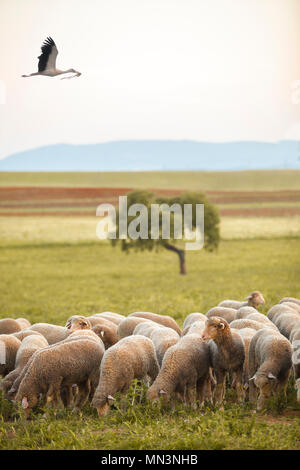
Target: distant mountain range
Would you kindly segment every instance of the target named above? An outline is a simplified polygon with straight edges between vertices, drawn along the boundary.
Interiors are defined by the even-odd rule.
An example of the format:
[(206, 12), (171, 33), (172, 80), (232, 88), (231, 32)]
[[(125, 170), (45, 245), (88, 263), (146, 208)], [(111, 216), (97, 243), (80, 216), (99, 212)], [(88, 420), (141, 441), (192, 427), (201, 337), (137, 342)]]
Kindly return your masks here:
[(0, 161), (0, 171), (101, 171), (196, 170), (236, 170), (259, 169), (300, 169), (300, 142), (287, 140), (274, 143), (248, 141), (236, 142), (212, 143), (189, 141), (173, 141), (144, 140), (140, 141), (117, 141), (106, 143), (83, 145), (60, 144), (41, 147), (8, 156)]

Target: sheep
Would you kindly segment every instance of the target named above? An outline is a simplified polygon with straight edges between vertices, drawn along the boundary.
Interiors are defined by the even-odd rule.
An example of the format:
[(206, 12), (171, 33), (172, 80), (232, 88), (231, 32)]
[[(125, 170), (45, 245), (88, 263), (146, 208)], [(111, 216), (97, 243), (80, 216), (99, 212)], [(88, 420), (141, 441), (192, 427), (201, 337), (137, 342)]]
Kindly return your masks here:
[(103, 317), (98, 316), (94, 316), (86, 317), (78, 315), (74, 315), (68, 318), (65, 327), (73, 331), (77, 330), (77, 324), (82, 328), (91, 328), (103, 341), (106, 349), (118, 341), (117, 332), (117, 324)]
[(217, 316), (222, 318), (226, 320), (228, 324), (229, 323), (235, 319), (236, 311), (235, 309), (231, 308), (217, 306), (217, 307), (212, 308), (207, 312), (205, 321), (208, 318)]
[(129, 317), (133, 317), (132, 316), (151, 320), (170, 328), (174, 329), (180, 336), (181, 334), (181, 330), (180, 328), (174, 319), (170, 316), (165, 315), (161, 315), (150, 312), (135, 312), (131, 314), (130, 313)]
[(266, 328), (268, 326), (264, 323), (260, 322), (246, 318), (243, 318), (235, 320), (234, 321), (230, 323), (230, 327), (238, 330), (246, 328), (250, 328), (256, 330), (256, 331), (260, 329)]
[(277, 303), (280, 304), (286, 302), (290, 302), (294, 303), (298, 305), (300, 305), (300, 299), (299, 299), (292, 297), (286, 297), (282, 299)]
[(25, 329), (31, 326), (31, 323), (25, 318), (17, 318), (16, 322), (17, 321), (23, 330), (24, 329)]
[(70, 333), (70, 332), (74, 331), (78, 329), (89, 329), (90, 325), (88, 321), (84, 319), (80, 316), (72, 316), (68, 328), (56, 325), (45, 323), (37, 323), (33, 325), (28, 329), (40, 332), (48, 341), (49, 345), (54, 344), (65, 339)]
[(300, 314), (294, 313), (288, 313), (282, 314), (277, 318), (276, 325), (278, 329), (282, 335), (289, 339), (290, 335), (291, 332), (296, 323), (300, 321)]
[(246, 299), (247, 299), (247, 301), (241, 302), (233, 300), (226, 300), (219, 303), (218, 306), (223, 307), (225, 307), (237, 309), (244, 306), (251, 306), (255, 308), (259, 305), (265, 304), (265, 301), (263, 296), (261, 292), (257, 291), (253, 291)]
[(197, 312), (189, 314), (186, 318), (185, 318), (183, 326), (183, 331), (186, 327), (187, 328), (194, 322), (199, 320), (206, 321), (206, 317), (204, 314)]
[(22, 330), (22, 329), (21, 325), (17, 322), (17, 320), (10, 318), (5, 318), (0, 320), (0, 334), (9, 334), (17, 332)]
[(137, 325), (143, 322), (147, 322), (150, 321), (144, 318), (136, 317), (132, 317), (130, 316), (125, 318), (120, 323), (117, 328), (117, 336), (119, 340), (128, 336), (132, 335), (134, 330)]
[(67, 341), (41, 350), (35, 353), (24, 377), (19, 387), (16, 397), (16, 402), (22, 402), (22, 406), (25, 410), (26, 417), (29, 418), (30, 410), (36, 406), (40, 393), (45, 394), (55, 402), (61, 404), (61, 399), (60, 395), (61, 387), (71, 387), (73, 383), (78, 385), (79, 391), (78, 397), (76, 397), (75, 408), (81, 408), (87, 400), (90, 390), (90, 383), (97, 375), (104, 351), (103, 346), (97, 341), (87, 337), (71, 341)]
[(159, 369), (153, 343), (150, 339), (140, 335), (136, 335), (123, 338), (105, 352), (100, 368), (100, 379), (92, 401), (92, 406), (96, 408), (99, 416), (103, 416), (109, 413), (111, 404), (114, 400), (113, 395), (118, 392), (125, 394), (134, 378), (140, 380), (150, 378), (153, 382), (158, 375)]
[(271, 320), (269, 320), (267, 316), (260, 313), (252, 313), (246, 317), (249, 320), (253, 320), (266, 325), (266, 327), (272, 328), (273, 329), (277, 329), (275, 325), (273, 324)]
[(260, 411), (264, 408), (266, 399), (270, 397), (272, 393), (277, 393), (282, 389), (285, 395), (288, 380), (292, 363), (292, 348), (290, 342), (282, 335), (276, 331), (268, 328), (257, 331), (251, 340), (248, 353), (249, 361), (249, 402), (256, 403), (257, 394), (256, 387), (259, 389), (259, 396), (257, 402), (257, 410)]
[(20, 340), (11, 335), (5, 334), (1, 334), (0, 337), (0, 376), (5, 376), (12, 371), (15, 367), (15, 362), (17, 353), (19, 348), (21, 344)]
[(201, 405), (205, 398), (206, 388), (210, 381), (209, 369), (210, 365), (209, 349), (207, 344), (203, 342), (199, 336), (195, 334), (188, 334), (180, 339), (177, 343), (169, 348), (166, 353), (163, 360), (161, 369), (156, 379), (152, 385), (148, 390), (147, 397), (152, 402), (158, 401), (161, 395), (166, 403), (168, 402), (172, 394), (175, 394), (176, 398), (191, 404), (193, 400), (193, 393), (196, 387), (197, 399)]
[(121, 321), (123, 321), (126, 317), (123, 315), (112, 312), (105, 312), (101, 313), (93, 314), (94, 318), (95, 316), (97, 317), (104, 318), (114, 323), (118, 326), (119, 325)]
[(236, 312), (235, 319), (241, 319), (245, 318), (252, 313), (260, 313), (255, 308), (250, 306), (245, 306), (247, 307), (240, 307)]
[(91, 329), (92, 326), (89, 320), (85, 317), (81, 315), (74, 315), (70, 317), (69, 317), (66, 322), (65, 327), (71, 331), (75, 331), (77, 329)]
[(97, 336), (101, 338), (104, 344), (105, 348), (106, 349), (107, 349), (113, 345), (118, 342), (117, 329), (117, 328), (116, 324), (112, 324), (115, 326), (111, 327), (106, 325), (102, 325), (98, 324), (99, 325), (93, 326), (91, 331), (96, 332)]
[(293, 302), (285, 302), (280, 304), (281, 305), (283, 305), (293, 309), (294, 310), (296, 310), (299, 314), (300, 312), (300, 305), (297, 304)]
[(23, 339), (31, 335), (44, 337), (42, 334), (37, 331), (29, 330), (30, 329), (25, 329), (18, 332), (10, 334), (15, 337), (21, 341), (23, 341)]
[(289, 338), (292, 345), (292, 347), (294, 351), (292, 357), (293, 368), (295, 383), (295, 387), (297, 391), (297, 400), (299, 404), (300, 402), (300, 321), (298, 321), (294, 326), (290, 334), (290, 338)]
[(201, 320), (199, 320), (192, 323), (192, 324), (184, 329), (182, 333), (182, 337), (186, 335), (193, 334), (197, 334), (201, 337), (205, 327), (205, 321)]
[(151, 321), (138, 324), (134, 330), (133, 335), (140, 335), (145, 336), (152, 340), (154, 345), (157, 358), (159, 366), (161, 366), (162, 361), (167, 349), (177, 343), (180, 338), (177, 332), (172, 329), (156, 323)]
[[(243, 339), (245, 348), (245, 359), (243, 367), (243, 384), (246, 389), (248, 389), (249, 385), (249, 379), (248, 360), (248, 356), (249, 348), (252, 337), (256, 334), (257, 330), (252, 328), (247, 327), (238, 330), (239, 333)], [(232, 325), (231, 328), (233, 328)]]
[(290, 307), (283, 304), (277, 304), (273, 306), (269, 310), (267, 314), (267, 318), (273, 322), (274, 322), (274, 318), (282, 313), (293, 313), (296, 311)]
[(244, 392), (242, 384), (243, 378), (243, 366), (245, 358), (245, 348), (243, 340), (238, 331), (231, 329), (228, 323), (222, 317), (209, 317), (205, 324), (205, 329), (202, 335), (203, 341), (212, 340), (208, 343), (210, 351), (212, 366), (215, 373), (217, 382), (215, 391), (214, 392), (214, 399), (216, 403), (221, 403), (225, 395), (225, 384), (226, 372), (234, 373), (234, 383), (236, 384), (236, 388), (239, 402), (244, 399)]
[(24, 338), (17, 352), (16, 356), (15, 365), (15, 369), (8, 374), (3, 380), (1, 384), (1, 388), (5, 391), (6, 398), (8, 390), (12, 387), (15, 380), (19, 375), (23, 369), (34, 352), (40, 349), (48, 346), (47, 340), (41, 335), (31, 335)]

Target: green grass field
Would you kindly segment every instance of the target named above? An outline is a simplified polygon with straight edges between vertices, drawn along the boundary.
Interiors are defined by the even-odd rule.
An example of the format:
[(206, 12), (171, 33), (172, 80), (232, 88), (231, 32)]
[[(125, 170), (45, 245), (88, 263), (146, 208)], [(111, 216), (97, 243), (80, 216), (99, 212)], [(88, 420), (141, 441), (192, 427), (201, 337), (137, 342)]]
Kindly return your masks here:
[[(261, 290), (266, 298), (264, 313), (281, 298), (288, 295), (300, 298), (300, 216), (274, 217), (221, 217), (221, 243), (217, 252), (188, 252), (186, 256), (187, 276), (180, 276), (177, 256), (167, 251), (130, 253), (126, 254), (108, 243), (97, 240), (95, 232), (98, 218), (89, 216), (10, 216), (0, 217), (0, 317), (12, 317), (25, 316), (33, 322), (45, 321), (63, 325), (70, 314), (88, 314), (109, 310), (125, 314), (140, 310), (172, 315), (182, 327), (185, 316), (192, 312), (199, 311), (204, 313), (225, 298), (243, 299), (252, 290)], [(107, 417), (98, 418), (95, 410), (87, 404), (80, 415), (64, 410), (35, 410), (32, 421), (25, 421), (22, 411), (0, 397), (0, 449), (266, 449), (300, 449), (300, 411), (291, 377), (286, 404), (281, 397), (270, 402), (267, 411), (258, 415), (248, 403), (237, 405), (234, 392), (228, 388), (224, 408), (210, 406), (197, 410), (178, 405), (175, 409), (153, 407), (142, 397), (142, 403), (132, 406), (133, 400), (143, 392), (134, 383), (127, 396), (127, 411), (121, 410), (119, 400)], [(280, 171), (276, 172), (222, 172), (168, 173), (36, 174), (0, 173), (0, 185), (40, 185), (169, 188), (181, 189), (252, 190), (268, 191), (286, 189), (300, 190), (300, 172)]]
[(194, 190), (227, 190), (231, 191), (238, 190), (242, 191), (277, 190), (300, 190), (300, 170), (250, 170), (248, 171), (221, 171), (217, 172), (209, 171), (189, 171), (183, 172), (179, 171), (137, 172), (72, 172), (59, 172), (55, 173), (47, 172), (0, 172), (0, 186), (41, 186), (112, 187), (143, 188), (154, 188)]

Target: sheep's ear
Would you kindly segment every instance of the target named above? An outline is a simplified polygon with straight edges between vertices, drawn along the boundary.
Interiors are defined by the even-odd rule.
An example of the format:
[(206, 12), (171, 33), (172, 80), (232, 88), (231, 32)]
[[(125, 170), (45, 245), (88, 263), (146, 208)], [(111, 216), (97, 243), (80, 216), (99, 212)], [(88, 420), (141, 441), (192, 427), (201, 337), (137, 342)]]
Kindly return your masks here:
[(16, 388), (12, 387), (8, 392), (8, 394), (12, 394), (16, 392)]
[(103, 337), (104, 337), (105, 333), (102, 329), (100, 332), (100, 336)]
[(107, 398), (107, 400), (110, 406), (113, 402), (114, 400), (115, 402), (115, 398), (110, 395), (108, 395)]
[(250, 380), (248, 381), (253, 380), (256, 378), (256, 373), (254, 376), (249, 379)]
[(275, 380), (278, 378), (271, 373), (268, 374), (268, 379)]
[(223, 323), (219, 323), (218, 326), (218, 328), (223, 329), (225, 328), (225, 324)]
[(29, 407), (27, 397), (23, 397), (22, 402), (22, 407), (23, 409), (27, 409)]
[(162, 395), (167, 393), (163, 390), (159, 390), (161, 391), (159, 393)]
[(71, 323), (72, 322), (68, 321), (65, 326), (67, 329), (70, 329)]

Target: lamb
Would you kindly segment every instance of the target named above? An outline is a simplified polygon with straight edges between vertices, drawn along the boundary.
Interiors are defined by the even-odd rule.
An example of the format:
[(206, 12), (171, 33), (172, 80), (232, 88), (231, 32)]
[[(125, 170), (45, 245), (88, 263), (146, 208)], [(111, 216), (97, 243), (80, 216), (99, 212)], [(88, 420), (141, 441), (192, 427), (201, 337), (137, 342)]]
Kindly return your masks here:
[(129, 317), (133, 317), (132, 316), (151, 320), (170, 328), (174, 329), (180, 336), (181, 334), (181, 330), (179, 326), (173, 318), (169, 316), (165, 315), (160, 315), (150, 312), (135, 312), (131, 314), (130, 313)]
[(238, 330), (246, 328), (250, 328), (256, 330), (256, 331), (267, 327), (268, 326), (264, 323), (253, 320), (246, 318), (243, 318), (235, 320), (234, 321), (230, 323), (230, 327), (235, 329)]
[(19, 375), (23, 369), (34, 352), (40, 349), (48, 346), (47, 340), (41, 335), (31, 335), (24, 338), (17, 352), (16, 356), (15, 365), (15, 369), (8, 374), (3, 380), (1, 384), (1, 388), (5, 391), (5, 395), (7, 398), (7, 392), (12, 386), (15, 380)]
[(292, 345), (292, 347), (294, 351), (292, 357), (293, 368), (295, 383), (295, 387), (297, 391), (297, 400), (299, 404), (300, 402), (300, 321), (298, 321), (294, 326), (290, 334), (290, 341)]
[(294, 313), (288, 313), (282, 314), (277, 318), (276, 325), (278, 329), (282, 335), (289, 339), (291, 332), (292, 331), (294, 326), (300, 321), (300, 314)]
[(134, 330), (137, 325), (143, 322), (147, 322), (150, 321), (144, 318), (136, 317), (132, 317), (131, 316), (124, 318), (124, 320), (118, 325), (117, 330), (117, 336), (119, 340), (128, 336), (132, 335)]
[(21, 345), (21, 341), (12, 335), (5, 334), (1, 334), (0, 337), (0, 376), (5, 376), (12, 371), (15, 367), (16, 356), (19, 348)]
[(140, 335), (136, 335), (123, 338), (105, 352), (100, 368), (100, 379), (91, 404), (96, 408), (99, 416), (108, 415), (110, 407), (114, 399), (113, 395), (118, 392), (125, 394), (134, 379), (143, 380), (147, 380), (148, 375), (153, 382), (160, 371), (157, 361), (153, 343), (150, 339)]
[(90, 392), (90, 384), (98, 372), (104, 351), (103, 346), (96, 340), (87, 338), (77, 339), (78, 340), (68, 341), (43, 349), (35, 353), (24, 377), (19, 387), (16, 397), (16, 402), (21, 401), (27, 417), (29, 419), (30, 410), (36, 406), (40, 393), (50, 397), (56, 403), (61, 403), (61, 399), (60, 395), (61, 387), (70, 387), (76, 383), (80, 391), (76, 398), (75, 405), (76, 409), (82, 407), (86, 401)]
[(204, 314), (197, 312), (189, 314), (189, 315), (185, 318), (183, 326), (183, 330), (185, 330), (185, 328), (187, 328), (193, 323), (196, 321), (203, 320), (201, 321), (206, 321), (207, 318), (206, 317)]
[(282, 389), (286, 395), (286, 389), (292, 363), (292, 348), (290, 342), (282, 335), (278, 332), (268, 328), (257, 331), (250, 342), (249, 353), (249, 381), (249, 401), (255, 404), (257, 395), (256, 386), (259, 390), (259, 396), (257, 402), (257, 410), (260, 411), (264, 408), (266, 399), (270, 397), (272, 393), (277, 393)]
[(218, 316), (224, 319), (229, 323), (235, 319), (236, 311), (234, 308), (221, 307), (219, 306), (217, 307), (212, 308), (207, 312), (206, 317), (206, 319), (212, 317)]
[(220, 302), (218, 306), (231, 308), (238, 309), (241, 307), (246, 306), (251, 306), (255, 308), (256, 308), (260, 305), (265, 304), (265, 301), (263, 296), (261, 292), (257, 291), (253, 291), (247, 298), (247, 301), (241, 302), (233, 300), (227, 300)]
[(248, 320), (252, 320), (257, 321), (266, 325), (266, 327), (272, 328), (273, 329), (277, 329), (275, 325), (268, 319), (268, 317), (260, 313), (252, 313), (246, 317)]
[(152, 340), (154, 345), (157, 358), (159, 366), (161, 366), (162, 361), (167, 349), (177, 343), (180, 338), (177, 332), (172, 329), (156, 323), (151, 321), (138, 324), (134, 330), (133, 335), (140, 335), (145, 336)]
[(17, 322), (17, 320), (10, 318), (5, 318), (0, 320), (0, 334), (9, 334), (17, 332), (22, 330), (22, 329), (21, 325)]
[(207, 386), (210, 382), (210, 377), (209, 370), (210, 364), (209, 349), (207, 344), (202, 341), (198, 335), (188, 334), (180, 339), (176, 344), (168, 349), (163, 360), (161, 369), (156, 379), (147, 392), (147, 398), (153, 402), (158, 401), (161, 395), (166, 403), (168, 402), (172, 394), (186, 403), (192, 403), (193, 399), (193, 393), (196, 387), (197, 399), (201, 405), (205, 398)]
[(225, 393), (225, 384), (226, 372), (234, 373), (234, 382), (237, 390), (238, 400), (242, 401), (244, 399), (243, 380), (243, 366), (245, 358), (245, 348), (243, 340), (238, 331), (231, 329), (228, 323), (222, 317), (211, 317), (206, 321), (205, 328), (202, 337), (204, 341), (209, 340), (209, 347), (211, 356), (211, 360), (217, 383), (214, 393), (214, 399), (216, 403), (220, 403), (224, 399)]
[(249, 315), (253, 313), (259, 313), (255, 308), (250, 306), (245, 306), (247, 307), (240, 307), (236, 312), (235, 319), (241, 319), (245, 318)]

